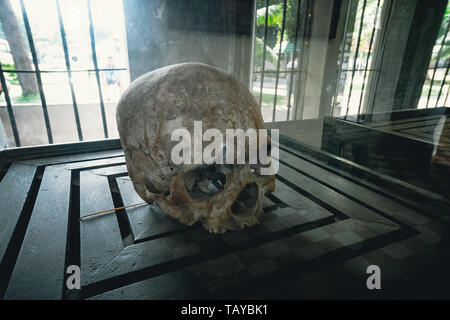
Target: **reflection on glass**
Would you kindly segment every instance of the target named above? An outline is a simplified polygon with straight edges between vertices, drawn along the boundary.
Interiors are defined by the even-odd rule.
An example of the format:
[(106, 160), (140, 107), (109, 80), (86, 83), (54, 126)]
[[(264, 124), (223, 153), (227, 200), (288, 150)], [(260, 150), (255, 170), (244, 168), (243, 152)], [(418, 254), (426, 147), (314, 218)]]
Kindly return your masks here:
[(380, 20), (381, 22), (382, 9), (385, 2), (380, 0), (369, 0), (367, 1), (358, 1), (352, 2), (349, 8), (346, 29), (347, 36), (343, 41), (340, 54), (336, 90), (333, 105), (332, 115), (336, 116), (357, 114), (366, 112), (367, 106), (366, 96), (368, 89), (367, 85), (369, 80), (375, 73), (377, 66), (374, 62), (375, 49), (379, 44)]

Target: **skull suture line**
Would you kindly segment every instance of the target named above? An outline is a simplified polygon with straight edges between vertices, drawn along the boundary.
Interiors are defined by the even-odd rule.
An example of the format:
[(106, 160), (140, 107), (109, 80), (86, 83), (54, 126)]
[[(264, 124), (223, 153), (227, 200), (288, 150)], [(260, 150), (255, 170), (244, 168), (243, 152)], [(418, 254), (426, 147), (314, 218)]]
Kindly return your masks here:
[(155, 203), (169, 215), (188, 225), (200, 221), (207, 230), (214, 233), (221, 233), (254, 225), (261, 220), (263, 195), (275, 189), (275, 179), (273, 175), (260, 175), (261, 164), (220, 164), (216, 163), (209, 165), (191, 164), (175, 165), (171, 160), (171, 151), (175, 143), (171, 139), (171, 133), (176, 129), (185, 127), (189, 132), (194, 133), (194, 121), (202, 120), (203, 129), (216, 128), (225, 136), (226, 129), (263, 129), (263, 121), (259, 108), (250, 92), (238, 81), (221, 70), (200, 63), (183, 63), (162, 68), (143, 75), (132, 83), (122, 96), (117, 107), (117, 121), (121, 143), (124, 150), (128, 172), (137, 193), (148, 203)]

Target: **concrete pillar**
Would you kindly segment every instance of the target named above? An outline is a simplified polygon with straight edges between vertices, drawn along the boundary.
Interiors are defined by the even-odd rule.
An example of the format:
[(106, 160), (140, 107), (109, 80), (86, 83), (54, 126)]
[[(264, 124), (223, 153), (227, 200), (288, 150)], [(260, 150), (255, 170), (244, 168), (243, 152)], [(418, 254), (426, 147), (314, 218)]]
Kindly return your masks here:
[(367, 89), (369, 90), (362, 110), (366, 113), (385, 112), (396, 110), (417, 108), (422, 89), (432, 52), (448, 0), (387, 0), (382, 11), (383, 31), (376, 44), (373, 62), (371, 68), (379, 71), (370, 72)]
[(303, 58), (300, 65), (302, 74), (300, 75), (299, 88), (296, 90), (300, 90), (299, 95), (300, 98), (297, 105), (297, 110), (294, 111), (297, 120), (304, 119), (310, 119), (317, 118), (319, 113), (320, 99), (325, 68), (325, 62), (327, 53), (332, 12), (332, 6), (328, 0), (315, 0), (313, 3), (313, 8), (310, 19), (312, 19), (310, 39), (305, 39), (305, 42), (301, 49), (304, 53)]
[[(320, 99), (318, 117), (321, 118), (331, 115), (331, 111), (332, 101), (335, 93), (338, 67), (337, 63), (339, 55), (339, 51), (345, 29), (345, 23), (347, 15), (347, 11), (349, 8), (349, 0), (334, 0), (334, 8), (330, 31), (330, 38), (328, 44), (326, 59), (325, 58), (324, 74)], [(352, 11), (350, 20), (354, 21), (354, 17), (356, 14), (356, 10)], [(347, 30), (353, 32), (353, 26)], [(347, 67), (346, 63), (343, 67)]]
[[(332, 99), (335, 92), (337, 69), (337, 64), (340, 45), (342, 41), (349, 2), (349, 0), (334, 0), (331, 4), (329, 0), (314, 0), (313, 4), (311, 34), (307, 44), (303, 49), (307, 55), (307, 59), (303, 59), (301, 65), (301, 75), (299, 83), (299, 100), (295, 119), (312, 119), (319, 118), (330, 115)], [(351, 25), (349, 30), (353, 30)]]

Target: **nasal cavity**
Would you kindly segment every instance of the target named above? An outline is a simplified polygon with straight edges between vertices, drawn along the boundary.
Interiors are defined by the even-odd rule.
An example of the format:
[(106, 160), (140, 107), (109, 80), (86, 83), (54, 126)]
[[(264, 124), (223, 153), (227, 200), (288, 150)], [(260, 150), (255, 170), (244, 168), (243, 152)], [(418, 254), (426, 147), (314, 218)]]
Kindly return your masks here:
[(237, 215), (242, 215), (247, 214), (252, 212), (256, 206), (258, 198), (258, 187), (256, 183), (250, 183), (243, 188), (234, 202), (231, 208), (232, 214)]

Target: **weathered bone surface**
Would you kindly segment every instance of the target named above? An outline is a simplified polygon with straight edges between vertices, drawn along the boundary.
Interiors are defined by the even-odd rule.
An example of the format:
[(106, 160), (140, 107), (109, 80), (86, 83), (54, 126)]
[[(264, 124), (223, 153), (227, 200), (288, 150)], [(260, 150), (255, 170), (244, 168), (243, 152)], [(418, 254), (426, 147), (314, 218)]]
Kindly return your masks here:
[(200, 63), (183, 63), (162, 68), (146, 74), (134, 81), (121, 97), (117, 109), (117, 120), (121, 143), (124, 150), (129, 175), (138, 194), (148, 203), (155, 202), (164, 211), (184, 224), (191, 225), (199, 220), (209, 232), (221, 233), (254, 225), (260, 221), (262, 213), (262, 198), (265, 193), (275, 189), (274, 176), (259, 175), (258, 165), (231, 165), (223, 164), (201, 165), (175, 165), (171, 160), (171, 151), (176, 142), (171, 141), (171, 134), (174, 129), (185, 127), (193, 135), (194, 121), (203, 121), (203, 132), (210, 128), (218, 128), (225, 137), (225, 129), (238, 128), (245, 130), (249, 128), (259, 129), (263, 127), (263, 120), (258, 106), (248, 89), (231, 76), (218, 69)]

